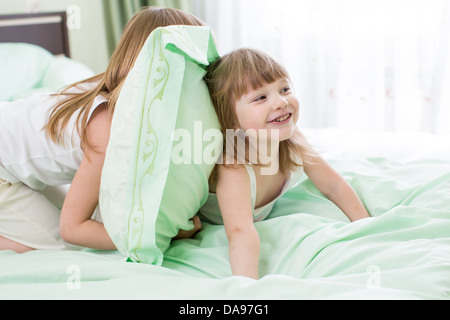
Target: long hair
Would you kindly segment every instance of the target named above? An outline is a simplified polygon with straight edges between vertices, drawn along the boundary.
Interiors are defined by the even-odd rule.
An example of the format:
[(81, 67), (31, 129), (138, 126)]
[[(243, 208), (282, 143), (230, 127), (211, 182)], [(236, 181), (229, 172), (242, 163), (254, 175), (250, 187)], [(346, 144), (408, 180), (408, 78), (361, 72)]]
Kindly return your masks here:
[[(53, 108), (50, 114), (48, 123), (44, 128), (51, 139), (56, 143), (63, 143), (64, 139), (64, 130), (74, 113), (78, 110), (80, 111), (76, 120), (76, 128), (81, 138), (81, 143), (82, 147), (89, 147), (89, 143), (86, 136), (86, 130), (89, 112), (96, 97), (100, 95), (107, 99), (109, 112), (113, 113), (123, 84), (129, 72), (132, 68), (144, 44), (152, 31), (159, 27), (164, 27), (172, 25), (182, 25), (205, 26), (204, 22), (192, 15), (177, 9), (169, 8), (145, 7), (132, 17), (126, 26), (117, 47), (112, 56), (106, 71), (90, 78), (70, 85), (57, 95), (63, 98)], [(92, 83), (93, 87), (84, 91), (70, 92), (70, 89), (79, 85)]]
[[(285, 78), (290, 81), (289, 75), (283, 65), (267, 54), (261, 51), (247, 48), (243, 48), (231, 52), (221, 57), (209, 66), (205, 80), (208, 86), (209, 92), (220, 123), (224, 138), (226, 140), (227, 136), (226, 129), (233, 129), (239, 123), (237, 117), (235, 109), (236, 103), (240, 98), (251, 90), (256, 89), (266, 84), (269, 84), (281, 78)], [(293, 135), (287, 140), (279, 142), (279, 170), (286, 174), (290, 171), (294, 171), (297, 167), (302, 166), (305, 161), (310, 161), (315, 155), (314, 151), (307, 142), (301, 132), (296, 128)], [(235, 149), (234, 156), (234, 163), (230, 163), (230, 158), (227, 154), (230, 150), (227, 146), (227, 141), (224, 140), (222, 153), (223, 159), (222, 163), (228, 167), (235, 167), (239, 160), (235, 158), (239, 152)], [(246, 143), (245, 163), (249, 163), (262, 166), (264, 164), (249, 161), (248, 143)], [(217, 171), (215, 167), (209, 181), (212, 182), (217, 178)], [(237, 144), (233, 144), (237, 148)]]

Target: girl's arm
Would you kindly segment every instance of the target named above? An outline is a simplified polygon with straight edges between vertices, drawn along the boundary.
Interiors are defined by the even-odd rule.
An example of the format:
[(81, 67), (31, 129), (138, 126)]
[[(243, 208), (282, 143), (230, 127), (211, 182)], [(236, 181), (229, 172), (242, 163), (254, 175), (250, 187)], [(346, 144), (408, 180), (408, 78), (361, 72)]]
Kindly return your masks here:
[(245, 276), (251, 278), (258, 279), (258, 271), (259, 251), (260, 245), (258, 232), (255, 228), (253, 221), (251, 198), (250, 182), (247, 170), (244, 167), (240, 168), (229, 168), (219, 165), (218, 170), (218, 180), (216, 192), (224, 223), (225, 229), (229, 243), (229, 249), (230, 263), (233, 275)]
[(77, 245), (96, 249), (111, 250), (116, 248), (106, 231), (103, 224), (91, 219), (91, 217), (98, 203), (101, 175), (106, 149), (109, 139), (110, 127), (112, 118), (112, 114), (108, 111), (106, 104), (103, 104), (94, 111), (87, 126), (87, 137), (93, 149), (86, 148), (84, 157), (66, 196), (61, 213), (60, 228), (61, 235), (64, 240), (70, 243)]
[(313, 159), (313, 163), (305, 163), (304, 168), (305, 172), (314, 184), (321, 192), (341, 209), (352, 222), (360, 219), (369, 217), (370, 215), (358, 196), (351, 186), (345, 181), (343, 177), (336, 172), (332, 167), (325, 162), (321, 157), (318, 156)]

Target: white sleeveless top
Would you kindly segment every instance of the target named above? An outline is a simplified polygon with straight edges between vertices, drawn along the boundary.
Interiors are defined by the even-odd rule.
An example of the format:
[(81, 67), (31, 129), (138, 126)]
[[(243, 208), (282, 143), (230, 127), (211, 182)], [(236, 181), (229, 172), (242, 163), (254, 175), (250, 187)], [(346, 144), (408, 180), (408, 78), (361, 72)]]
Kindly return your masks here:
[[(12, 183), (21, 182), (36, 190), (42, 190), (49, 186), (70, 184), (78, 169), (84, 154), (81, 148), (81, 139), (75, 127), (75, 122), (79, 111), (74, 113), (66, 127), (64, 145), (57, 144), (48, 138), (43, 127), (47, 124), (52, 107), (61, 99), (48, 93), (37, 93), (28, 98), (10, 102), (0, 102), (0, 178)], [(108, 100), (99, 95), (95, 100), (89, 114), (89, 118), (97, 107)]]
[[(256, 178), (252, 166), (245, 165), (250, 178), (251, 188), (251, 200), (253, 212), (253, 221), (255, 222), (263, 220), (269, 215), (276, 201), (288, 190), (298, 184), (303, 173), (303, 167), (299, 167), (296, 171), (292, 172), (279, 193), (273, 200), (265, 205), (255, 209), (256, 195)], [(199, 210), (198, 214), (201, 219), (212, 224), (223, 224), (223, 221), (218, 202), (217, 195), (214, 193), (209, 193), (207, 201)]]

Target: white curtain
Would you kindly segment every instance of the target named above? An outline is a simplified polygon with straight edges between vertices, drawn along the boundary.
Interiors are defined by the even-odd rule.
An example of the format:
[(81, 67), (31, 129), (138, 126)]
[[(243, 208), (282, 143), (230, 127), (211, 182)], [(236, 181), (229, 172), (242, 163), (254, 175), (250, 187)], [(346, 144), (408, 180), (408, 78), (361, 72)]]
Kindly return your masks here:
[(194, 0), (195, 13), (206, 21), (214, 30), (221, 54), (240, 47), (254, 47), (267, 51), (283, 62), (290, 73), (301, 104), (300, 125), (310, 127), (341, 127), (353, 130), (450, 133), (450, 0), (217, 0)]

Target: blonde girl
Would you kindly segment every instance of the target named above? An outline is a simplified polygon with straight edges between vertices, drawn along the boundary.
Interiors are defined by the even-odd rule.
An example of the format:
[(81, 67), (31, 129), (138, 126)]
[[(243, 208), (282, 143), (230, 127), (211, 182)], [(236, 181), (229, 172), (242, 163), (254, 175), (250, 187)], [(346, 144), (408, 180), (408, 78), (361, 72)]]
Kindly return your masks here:
[[(200, 26), (205, 25), (200, 19), (179, 10), (150, 7), (141, 9), (128, 23), (106, 71), (89, 79), (71, 85), (58, 95), (36, 94), (25, 100), (0, 104), (0, 248), (23, 252), (34, 249), (64, 249), (69, 247), (68, 242), (78, 246), (102, 249), (116, 249), (101, 222), (92, 217), (98, 203), (100, 179), (115, 105), (123, 83), (150, 33), (156, 28), (171, 25), (189, 25)], [(48, 186), (70, 184), (61, 212), (39, 192)], [(180, 236), (190, 236), (181, 232)], [(194, 221), (196, 225), (198, 230), (198, 221)]]
[[(229, 242), (229, 252), (232, 274), (258, 279), (259, 236), (253, 223), (267, 217), (276, 199), (297, 182), (301, 174), (305, 173), (318, 189), (340, 208), (351, 221), (369, 217), (368, 212), (350, 185), (314, 151), (296, 126), (299, 115), (299, 103), (292, 89), (288, 74), (282, 65), (265, 53), (250, 49), (240, 49), (227, 54), (210, 66), (206, 79), (225, 137), (222, 161), (216, 166), (210, 179), (210, 193), (207, 201), (200, 211), (200, 217), (211, 223), (223, 223)], [(244, 135), (245, 154), (238, 157), (239, 149), (230, 132), (238, 130), (251, 133)], [(267, 158), (277, 162), (276, 170), (268, 174), (262, 170), (268, 166)], [(266, 144), (269, 152), (251, 157), (252, 150), (259, 150)]]

